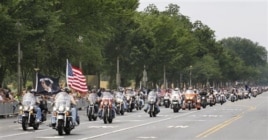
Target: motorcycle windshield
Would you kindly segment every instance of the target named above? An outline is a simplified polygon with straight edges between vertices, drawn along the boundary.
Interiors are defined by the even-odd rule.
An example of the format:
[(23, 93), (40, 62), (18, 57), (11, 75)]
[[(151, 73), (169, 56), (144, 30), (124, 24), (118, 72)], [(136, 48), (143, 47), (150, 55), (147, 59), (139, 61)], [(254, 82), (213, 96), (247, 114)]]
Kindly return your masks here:
[(126, 92), (126, 96), (131, 96), (129, 97), (135, 96), (134, 92), (132, 91), (127, 90)]
[(36, 101), (36, 99), (34, 95), (30, 93), (27, 93), (23, 96), (22, 105), (27, 106), (31, 106), (35, 105)]
[(123, 95), (121, 92), (117, 92), (115, 95), (115, 98), (123, 99), (124, 96)]
[(186, 90), (185, 94), (194, 94), (194, 91), (192, 90)]
[(63, 106), (64, 107), (70, 107), (71, 103), (71, 99), (69, 95), (67, 94), (69, 93), (64, 92), (60, 92), (56, 95), (55, 100), (55, 107)]
[(109, 92), (103, 92), (102, 95), (102, 99), (113, 99), (113, 95)]
[(155, 102), (156, 101), (157, 93), (156, 93), (152, 91), (150, 93), (149, 91), (148, 97), (148, 101), (153, 102)]
[(172, 92), (171, 96), (173, 100), (178, 99), (179, 99), (179, 92), (177, 91), (172, 91)]
[(90, 95), (89, 93), (88, 100), (90, 103), (95, 103), (97, 100), (97, 94), (93, 93), (91, 93)]

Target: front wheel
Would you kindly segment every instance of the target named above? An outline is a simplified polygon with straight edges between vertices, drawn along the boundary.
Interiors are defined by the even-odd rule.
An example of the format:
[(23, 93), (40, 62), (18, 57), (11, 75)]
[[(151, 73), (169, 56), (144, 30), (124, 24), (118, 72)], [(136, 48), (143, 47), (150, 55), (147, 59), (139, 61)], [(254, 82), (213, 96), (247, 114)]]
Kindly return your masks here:
[(23, 130), (27, 130), (28, 128), (28, 119), (25, 117), (23, 117), (22, 120), (22, 126)]
[(104, 109), (106, 110), (102, 110), (104, 111), (103, 116), (104, 125), (105, 124), (107, 124), (108, 120), (108, 110)]
[(58, 128), (57, 126), (58, 134), (59, 135), (63, 135), (64, 121), (63, 120), (59, 120), (58, 123)]

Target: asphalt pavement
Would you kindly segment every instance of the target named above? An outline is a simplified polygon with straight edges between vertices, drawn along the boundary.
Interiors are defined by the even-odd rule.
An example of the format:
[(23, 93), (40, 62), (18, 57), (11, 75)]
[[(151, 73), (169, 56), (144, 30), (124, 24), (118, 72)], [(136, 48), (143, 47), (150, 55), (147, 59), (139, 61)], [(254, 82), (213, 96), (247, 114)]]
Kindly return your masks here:
[(180, 139), (187, 140), (268, 140), (268, 92), (265, 92), (255, 98), (240, 100), (236, 102), (227, 102), (222, 105), (218, 104), (211, 107), (207, 106), (205, 109), (197, 110), (194, 109), (190, 110), (181, 110), (177, 113), (173, 113), (173, 110), (169, 108), (160, 107), (160, 113), (155, 117), (149, 117), (149, 114), (144, 112), (143, 110), (135, 110), (122, 116), (118, 115), (116, 117), (111, 124), (105, 124), (98, 117), (97, 121), (88, 121), (85, 110), (79, 111), (81, 124), (71, 131), (71, 135), (65, 135), (59, 136), (57, 131), (48, 126), (49, 122), (48, 121), (39, 126), (39, 130), (34, 130), (30, 127), (28, 131), (23, 131), (21, 125), (15, 122), (16, 121), (16, 117), (0, 119), (0, 139), (17, 140), (32, 140), (34, 139), (39, 140), (44, 139), (51, 140), (55, 139), (74, 140), (87, 140), (91, 139), (102, 140), (141, 140), (146, 139), (163, 140), (176, 140)]

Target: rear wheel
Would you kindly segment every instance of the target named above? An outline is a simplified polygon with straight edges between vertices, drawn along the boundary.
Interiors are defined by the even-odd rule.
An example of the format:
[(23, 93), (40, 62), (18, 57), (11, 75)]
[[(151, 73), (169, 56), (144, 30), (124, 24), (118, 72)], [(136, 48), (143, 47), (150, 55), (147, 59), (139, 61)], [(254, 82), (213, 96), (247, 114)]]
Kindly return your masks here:
[(178, 107), (173, 107), (173, 112), (176, 113), (179, 111)]
[(108, 118), (108, 122), (111, 123), (112, 123), (113, 119), (112, 116), (109, 116)]
[(34, 130), (38, 130), (39, 127), (39, 123), (35, 123), (33, 126)]

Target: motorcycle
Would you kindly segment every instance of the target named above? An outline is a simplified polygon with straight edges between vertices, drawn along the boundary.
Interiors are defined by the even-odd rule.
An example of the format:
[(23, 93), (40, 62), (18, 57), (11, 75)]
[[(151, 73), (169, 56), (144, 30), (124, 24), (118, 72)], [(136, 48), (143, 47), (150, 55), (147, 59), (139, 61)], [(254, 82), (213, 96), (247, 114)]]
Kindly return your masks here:
[(26, 93), (23, 97), (22, 104), (23, 105), (19, 106), (19, 114), (18, 119), (19, 117), (18, 123), (21, 123), (23, 130), (27, 130), (29, 126), (30, 127), (33, 127), (34, 130), (38, 130), (39, 126), (39, 122), (35, 121), (37, 120), (36, 116), (36, 112), (34, 108), (35, 108), (36, 104), (36, 100), (34, 95), (30, 93)]
[(210, 94), (208, 97), (208, 102), (210, 106), (212, 106), (216, 104), (216, 100), (213, 94)]
[(198, 94), (194, 92), (194, 90), (189, 89), (185, 91), (184, 96), (184, 100), (182, 105), (182, 109), (185, 110), (187, 107), (190, 111), (193, 108), (197, 108), (195, 109), (200, 110), (201, 108), (201, 101)]
[(110, 92), (104, 92), (102, 93), (101, 106), (100, 104), (101, 112), (101, 117), (106, 125), (108, 123), (106, 122), (112, 123), (112, 122), (115, 117), (115, 113), (112, 103), (113, 105), (113, 97)]
[(75, 128), (74, 122), (72, 120), (71, 103), (71, 99), (67, 92), (58, 92), (55, 98), (55, 104), (53, 108), (53, 112), (52, 116), (56, 121), (56, 125), (54, 128), (58, 131), (58, 135), (63, 135), (63, 131), (68, 135), (70, 134), (71, 130)]
[(97, 97), (96, 93), (91, 93), (90, 95), (89, 93), (88, 100), (89, 104), (87, 108), (87, 114), (89, 121), (93, 121), (92, 120), (96, 121), (97, 119), (98, 110)]
[(171, 104), (170, 101), (170, 97), (168, 93), (167, 92), (164, 96), (164, 99), (163, 100), (165, 108), (169, 108), (170, 104)]
[(155, 92), (151, 91), (150, 93), (149, 91), (148, 98), (148, 113), (150, 117), (156, 117), (156, 116), (158, 112), (156, 106), (157, 102), (156, 101), (157, 96)]
[(255, 87), (252, 91), (252, 96), (255, 97), (258, 95), (258, 91)]
[(202, 92), (200, 93), (201, 99), (201, 104), (202, 108), (206, 108), (207, 104), (207, 93), (206, 92)]
[(135, 107), (135, 97), (133, 92), (131, 91), (126, 91), (126, 95), (124, 96), (126, 96), (127, 108), (127, 112), (132, 112)]
[(178, 94), (181, 94), (177, 91), (172, 91), (171, 98), (171, 109), (173, 109), (174, 114), (175, 112), (179, 112), (179, 111), (181, 108), (181, 96)]
[(226, 102), (226, 95), (225, 97), (224, 93), (221, 93), (219, 97), (220, 101), (220, 103), (221, 105)]
[(124, 115), (125, 110), (124, 105), (125, 103), (123, 93), (119, 92), (116, 92), (115, 95), (115, 99), (116, 113), (116, 114), (120, 115), (118, 114)]
[(138, 96), (137, 94), (135, 98), (136, 100), (135, 99), (136, 102), (135, 104), (136, 110), (141, 110), (143, 107), (142, 100), (143, 100), (141, 95), (139, 93)]
[(230, 96), (230, 101), (233, 102), (237, 100), (237, 98), (235, 94), (233, 93), (231, 93)]
[(250, 93), (246, 90), (244, 90), (244, 99), (250, 99)]

